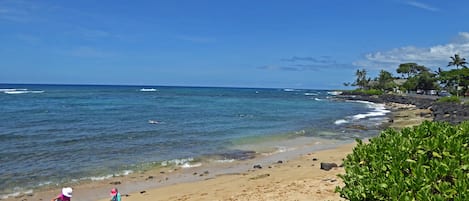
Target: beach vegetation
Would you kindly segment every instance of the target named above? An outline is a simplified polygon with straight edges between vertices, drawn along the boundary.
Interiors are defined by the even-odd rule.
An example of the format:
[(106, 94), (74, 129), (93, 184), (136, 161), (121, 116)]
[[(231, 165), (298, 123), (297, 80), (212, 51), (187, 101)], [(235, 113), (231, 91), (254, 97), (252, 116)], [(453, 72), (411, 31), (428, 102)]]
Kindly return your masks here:
[(385, 92), (419, 92), (419, 91), (433, 96), (432, 91), (443, 89), (457, 96), (461, 94), (465, 96), (469, 94), (469, 70), (466, 59), (457, 54), (450, 57), (451, 60), (447, 66), (455, 66), (456, 68), (445, 71), (440, 68), (436, 71), (432, 71), (431, 69), (416, 63), (401, 63), (396, 70), (402, 79), (398, 79), (392, 76), (390, 72), (383, 70), (380, 71), (378, 76), (374, 78), (368, 78), (366, 69), (359, 69), (355, 72), (356, 80), (352, 83), (344, 83), (344, 86), (356, 86), (361, 90), (365, 90), (372, 89), (381, 90)]
[(466, 68), (468, 67), (466, 65), (467, 63), (465, 58), (462, 58), (458, 55), (460, 54), (455, 54), (455, 55), (450, 57), (452, 61), (449, 62), (447, 66), (449, 67), (450, 66), (455, 66), (457, 70), (460, 65), (461, 67)]
[(469, 200), (469, 121), (456, 125), (443, 122), (433, 122), (425, 121), (421, 125), (410, 128), (405, 128), (399, 131), (392, 129), (387, 129), (381, 132), (379, 136), (372, 138), (368, 144), (357, 139), (357, 144), (352, 153), (344, 159), (345, 174), (339, 175), (346, 185), (342, 187), (336, 187), (336, 191), (340, 193), (340, 196), (349, 200), (452, 200)]
[(367, 77), (367, 71), (364, 69), (357, 69), (356, 74), (355, 72), (356, 79), (354, 83), (352, 83), (352, 86), (358, 86), (359, 89), (365, 89), (365, 90), (369, 88), (369, 84), (371, 80), (371, 78)]
[(437, 102), (446, 102), (459, 103), (461, 102), (460, 98), (456, 96), (449, 96), (447, 97), (442, 97), (437, 100)]
[(376, 85), (374, 87), (374, 89), (386, 91), (392, 91), (396, 86), (396, 84), (394, 82), (394, 78), (390, 72), (383, 70), (381, 70), (377, 78), (375, 78), (375, 81)]
[(376, 95), (380, 95), (384, 94), (384, 92), (380, 90), (374, 89), (366, 89), (368, 90), (362, 89), (356, 89), (354, 90), (348, 91), (347, 94), (362, 95), (369, 95), (367, 96)]
[[(457, 96), (459, 96), (459, 91), (461, 90), (465, 91), (468, 89), (469, 81), (469, 68), (468, 70), (466, 59), (462, 57), (461, 58), (459, 54), (455, 54), (455, 55), (450, 57), (451, 61), (449, 62), (447, 66), (450, 67), (450, 66), (454, 66), (457, 68), (451, 70), (446, 73), (441, 73), (442, 75), (441, 80), (449, 89), (453, 88)], [(463, 67), (460, 70), (459, 67)], [(455, 87), (450, 87), (453, 86)]]

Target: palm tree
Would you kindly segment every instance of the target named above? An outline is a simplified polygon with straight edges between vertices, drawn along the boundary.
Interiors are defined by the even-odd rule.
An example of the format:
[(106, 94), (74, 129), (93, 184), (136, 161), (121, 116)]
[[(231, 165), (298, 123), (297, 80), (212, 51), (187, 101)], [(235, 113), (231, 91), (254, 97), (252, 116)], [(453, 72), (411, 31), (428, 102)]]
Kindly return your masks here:
[(360, 70), (358, 68), (355, 74), (356, 76), (357, 77), (355, 83), (354, 81), (353, 86), (357, 86), (361, 89), (368, 89), (368, 85), (371, 79), (366, 77), (367, 73), (368, 72), (364, 69)]
[[(456, 66), (456, 70), (460, 70), (457, 68), (460, 66), (464, 68), (467, 68), (465, 58), (461, 58), (458, 54), (454, 54), (456, 55), (449, 57), (453, 60), (448, 63), (448, 66)], [(459, 75), (457, 78), (457, 86), (456, 91), (458, 97), (459, 95), (459, 83), (460, 85)]]
[(465, 60), (465, 58), (461, 58), (458, 54), (454, 54), (456, 55), (449, 57), (453, 60), (448, 63), (448, 67), (451, 66), (456, 66), (456, 70), (460, 66), (467, 68), (466, 64), (468, 63)]

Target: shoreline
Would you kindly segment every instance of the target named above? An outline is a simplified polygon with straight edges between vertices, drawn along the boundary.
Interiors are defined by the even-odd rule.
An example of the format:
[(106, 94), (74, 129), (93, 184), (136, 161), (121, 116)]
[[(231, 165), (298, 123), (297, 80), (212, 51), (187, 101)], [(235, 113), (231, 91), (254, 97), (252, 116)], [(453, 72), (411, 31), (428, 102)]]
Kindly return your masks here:
[[(344, 157), (351, 152), (354, 146), (353, 142), (336, 141), (325, 144), (312, 143), (297, 150), (274, 154), (253, 159), (221, 164), (217, 164), (216, 167), (207, 167), (203, 166), (190, 168), (166, 168), (107, 179), (79, 184), (74, 187), (75, 200), (108, 200), (109, 190), (114, 187), (118, 188), (126, 200), (242, 200), (263, 200), (262, 197), (267, 200), (273, 200), (280, 196), (286, 196), (290, 199), (307, 200), (314, 198), (321, 200), (341, 200), (338, 194), (334, 193), (335, 186), (340, 185), (340, 179), (335, 175), (344, 173), (343, 168), (334, 168), (328, 172), (319, 168), (321, 162), (341, 164)], [(422, 111), (414, 106), (406, 104), (393, 104), (386, 104), (386, 108), (390, 110), (391, 123), (385, 127), (397, 128), (411, 126), (425, 120), (421, 115)], [(48, 200), (57, 194), (61, 187), (57, 186), (57, 188), (40, 191), (34, 193), (16, 197), (11, 197), (3, 200)], [(287, 184), (299, 187), (297, 188), (286, 188)], [(261, 165), (262, 169), (252, 167), (257, 164)], [(220, 186), (226, 186), (222, 189), (215, 189)], [(296, 195), (295, 191), (302, 192)], [(289, 189), (288, 192), (281, 189)], [(312, 185), (303, 186), (307, 183)], [(262, 190), (258, 186), (263, 186)]]

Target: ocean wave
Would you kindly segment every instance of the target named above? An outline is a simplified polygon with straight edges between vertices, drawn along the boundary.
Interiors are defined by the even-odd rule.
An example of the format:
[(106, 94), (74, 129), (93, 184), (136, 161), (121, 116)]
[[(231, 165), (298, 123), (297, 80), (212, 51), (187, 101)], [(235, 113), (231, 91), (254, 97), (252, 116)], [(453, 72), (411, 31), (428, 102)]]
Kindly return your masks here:
[(20, 89), (16, 89), (12, 88), (14, 89), (0, 89), (0, 92), (4, 92), (6, 94), (18, 94), (35, 93), (44, 93), (44, 91), (42, 90), (36, 90)]
[(187, 163), (189, 163), (195, 160), (193, 159), (195, 158), (189, 157), (191, 158), (180, 159), (176, 159), (163, 161), (161, 162), (161, 166), (170, 166), (172, 165), (181, 166)]
[(145, 92), (155, 92), (159, 90), (152, 88), (151, 88), (142, 88), (138, 91)]
[(373, 117), (385, 116), (386, 114), (390, 112), (391, 111), (386, 109), (384, 104), (370, 104), (369, 106), (373, 108), (373, 111), (363, 114), (358, 114), (353, 116), (352, 118), (355, 120), (356, 120)]
[(133, 173), (135, 171), (129, 170), (125, 170), (120, 173), (115, 174), (111, 174), (102, 176), (99, 176), (85, 177), (74, 181), (88, 180), (95, 181), (99, 181), (107, 179), (114, 177), (125, 176)]
[(315, 93), (304, 93), (305, 96), (316, 96), (319, 94)]
[(375, 117), (384, 116), (391, 111), (385, 108), (385, 104), (369, 102), (370, 101), (353, 100), (349, 100), (346, 102), (354, 102), (366, 104), (368, 108), (374, 109), (371, 111), (363, 114), (359, 114), (352, 116), (352, 119), (357, 120), (363, 119), (366, 118)]
[(185, 163), (182, 165), (179, 166), (182, 168), (189, 168), (198, 167), (202, 166), (202, 163), (198, 162), (200, 163), (195, 163), (193, 164), (189, 163)]

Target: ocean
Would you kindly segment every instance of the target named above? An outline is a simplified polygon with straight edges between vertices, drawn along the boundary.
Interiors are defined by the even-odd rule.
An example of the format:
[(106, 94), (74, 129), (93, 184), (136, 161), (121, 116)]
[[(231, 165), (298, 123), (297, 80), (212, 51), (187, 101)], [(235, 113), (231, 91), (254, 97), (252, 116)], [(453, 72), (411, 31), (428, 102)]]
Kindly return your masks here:
[(325, 90), (191, 87), (149, 86), (47, 85), (28, 85), (0, 84), (0, 199), (24, 193), (32, 193), (35, 189), (51, 186), (73, 185), (74, 182), (101, 180), (118, 175), (127, 175), (138, 171), (167, 166), (176, 166), (188, 168), (211, 162), (226, 162), (249, 159), (261, 153), (268, 154), (286, 151), (307, 142), (293, 140), (299, 138), (333, 140), (341, 142), (349, 142), (357, 138), (362, 139), (377, 135), (386, 119), (386, 111), (383, 105), (357, 101), (346, 101), (337, 99)]

